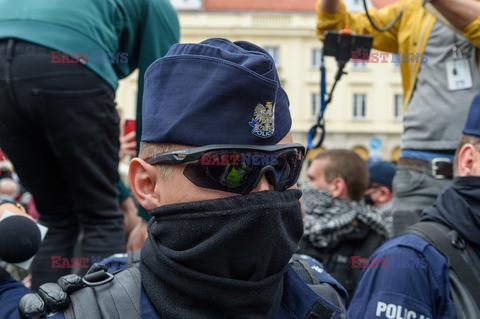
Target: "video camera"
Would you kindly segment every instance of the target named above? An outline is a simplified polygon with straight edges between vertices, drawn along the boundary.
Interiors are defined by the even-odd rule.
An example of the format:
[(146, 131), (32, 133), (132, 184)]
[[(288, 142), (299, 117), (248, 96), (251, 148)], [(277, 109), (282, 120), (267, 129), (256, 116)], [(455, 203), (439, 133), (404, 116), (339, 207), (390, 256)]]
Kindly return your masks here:
[(360, 35), (352, 33), (348, 30), (348, 32), (342, 31), (335, 32), (333, 31), (325, 31), (325, 38), (323, 44), (323, 52), (324, 56), (331, 56), (335, 57), (338, 63), (347, 63), (352, 57), (353, 52), (360, 53), (360, 57), (368, 57), (373, 43), (373, 37), (369, 35)]
[[(327, 105), (331, 102), (334, 90), (338, 82), (346, 72), (343, 71), (347, 63), (352, 57), (354, 52), (356, 57), (368, 58), (372, 45), (373, 37), (369, 35), (359, 35), (352, 33), (348, 28), (338, 32), (330, 31), (325, 31), (325, 36), (320, 67), (321, 73), (320, 89), (321, 97), (321, 107), (317, 116), (317, 122), (310, 130), (307, 135), (308, 149), (317, 148), (321, 146), (325, 135), (325, 130), (324, 113)], [(326, 71), (323, 56), (332, 56), (336, 58), (338, 67), (334, 82), (329, 93), (326, 92)], [(318, 141), (314, 142), (315, 138)]]

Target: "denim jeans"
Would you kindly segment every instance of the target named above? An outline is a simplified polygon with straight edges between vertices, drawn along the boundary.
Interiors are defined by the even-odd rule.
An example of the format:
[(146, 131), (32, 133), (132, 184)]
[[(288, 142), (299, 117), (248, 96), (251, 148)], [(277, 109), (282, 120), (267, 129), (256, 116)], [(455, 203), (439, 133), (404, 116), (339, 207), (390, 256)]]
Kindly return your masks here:
[(438, 196), (444, 188), (452, 184), (452, 179), (437, 179), (427, 174), (411, 169), (402, 167), (398, 167), (392, 183), (393, 193), (393, 237), (402, 234), (406, 228), (420, 220), (421, 212), (426, 208), (432, 206)]
[[(0, 147), (12, 162), (23, 185), (32, 193), (40, 215), (39, 222), (50, 228), (33, 263), (32, 270), (32, 288), (37, 289), (40, 284), (56, 280), (60, 276), (70, 273), (71, 261), (79, 233), (83, 234), (81, 244), (81, 257), (89, 258), (109, 255), (123, 251), (123, 216), (118, 207), (116, 183), (118, 178), (119, 120), (114, 101), (115, 92), (111, 86), (83, 64), (51, 63), (51, 49), (19, 40), (3, 39), (0, 43)], [(68, 259), (70, 263), (54, 269), (52, 259), (59, 257)]]

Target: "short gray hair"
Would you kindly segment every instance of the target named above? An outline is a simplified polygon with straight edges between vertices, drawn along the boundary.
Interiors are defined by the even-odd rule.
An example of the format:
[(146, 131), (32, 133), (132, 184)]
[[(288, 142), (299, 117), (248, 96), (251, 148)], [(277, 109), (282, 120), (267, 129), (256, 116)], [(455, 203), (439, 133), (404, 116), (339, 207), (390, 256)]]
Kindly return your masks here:
[(463, 134), (460, 139), (455, 154), (453, 165), (453, 174), (454, 176), (458, 176), (458, 161), (459, 153), (463, 146), (467, 144), (472, 144), (480, 153), (480, 137), (475, 135), (471, 135)]
[[(169, 143), (159, 143), (145, 142), (141, 142), (140, 147), (139, 153), (139, 157), (145, 160), (146, 159), (154, 155), (163, 153), (179, 149), (181, 149), (180, 145)], [(158, 164), (156, 165), (162, 176), (162, 177), (166, 179), (171, 178), (173, 171), (172, 165), (164, 164)]]

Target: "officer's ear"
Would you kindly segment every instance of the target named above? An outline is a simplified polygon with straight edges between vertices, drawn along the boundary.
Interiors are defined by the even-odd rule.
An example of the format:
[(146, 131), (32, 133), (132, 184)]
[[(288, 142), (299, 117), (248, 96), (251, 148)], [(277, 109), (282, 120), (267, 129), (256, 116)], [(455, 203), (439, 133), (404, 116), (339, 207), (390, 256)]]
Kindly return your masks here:
[(156, 167), (147, 163), (143, 160), (139, 158), (133, 158), (130, 163), (128, 176), (129, 184), (133, 194), (141, 206), (148, 210), (150, 210), (160, 205), (160, 195), (156, 191), (156, 186), (160, 173)]
[(478, 172), (480, 171), (480, 153), (473, 144), (467, 143), (460, 150), (458, 154), (458, 176), (478, 176)]

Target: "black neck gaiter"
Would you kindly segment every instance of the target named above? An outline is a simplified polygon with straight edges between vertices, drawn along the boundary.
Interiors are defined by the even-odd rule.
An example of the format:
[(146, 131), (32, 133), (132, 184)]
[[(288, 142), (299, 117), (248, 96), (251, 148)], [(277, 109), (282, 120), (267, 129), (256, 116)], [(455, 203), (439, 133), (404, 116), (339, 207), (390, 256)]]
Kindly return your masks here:
[(468, 176), (466, 177), (455, 177), (451, 186), (447, 188), (438, 196), (434, 206), (423, 211), (421, 220), (426, 221), (438, 221), (456, 230), (462, 237), (480, 247), (480, 236), (479, 232), (480, 226), (480, 177), (476, 176)]
[(248, 195), (162, 206), (151, 211), (153, 218), (148, 227), (149, 236), (142, 249), (140, 267), (143, 287), (156, 310), (162, 318), (200, 319), (227, 318), (272, 318), (278, 310), (283, 291), (283, 276), (289, 260), (295, 251), (303, 232), (300, 202), (301, 192), (297, 190), (288, 190), (284, 192), (270, 191), (256, 192)]

